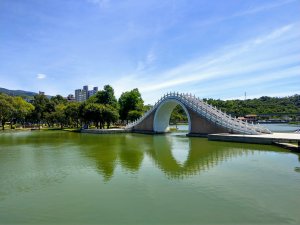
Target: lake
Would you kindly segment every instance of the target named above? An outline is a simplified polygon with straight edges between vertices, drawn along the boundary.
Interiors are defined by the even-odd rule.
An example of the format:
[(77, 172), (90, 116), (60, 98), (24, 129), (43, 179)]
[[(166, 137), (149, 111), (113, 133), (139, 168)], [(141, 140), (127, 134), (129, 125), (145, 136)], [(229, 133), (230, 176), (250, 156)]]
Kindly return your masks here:
[(274, 146), (236, 143), (210, 142), (203, 138), (190, 138), (178, 133), (163, 135), (122, 134), (110, 135), (84, 134), (60, 131), (31, 131), (26, 132), (0, 132), (0, 224), (300, 224), (300, 155)]

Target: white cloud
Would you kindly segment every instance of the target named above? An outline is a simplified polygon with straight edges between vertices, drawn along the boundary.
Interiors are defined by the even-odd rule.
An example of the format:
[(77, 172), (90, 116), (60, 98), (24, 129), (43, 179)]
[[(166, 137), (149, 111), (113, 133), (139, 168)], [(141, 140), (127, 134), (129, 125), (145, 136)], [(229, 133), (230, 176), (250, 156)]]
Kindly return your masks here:
[(36, 78), (39, 79), (45, 79), (46, 78), (46, 74), (42, 74), (41, 73), (37, 74)]
[(110, 2), (110, 0), (86, 0), (90, 3), (92, 3), (97, 5), (101, 7), (102, 8), (104, 8), (108, 6)]
[(265, 11), (270, 10), (274, 8), (280, 7), (284, 5), (290, 4), (295, 2), (298, 0), (282, 0), (284, 1), (280, 1), (269, 3), (271, 4), (266, 4), (256, 7), (250, 8), (246, 10), (242, 11), (240, 11), (231, 15), (224, 17), (219, 17), (206, 20), (199, 22), (196, 23), (196, 26), (211, 26), (212, 24), (219, 23), (224, 21), (241, 17), (247, 16)]
[(264, 42), (269, 41), (273, 39), (275, 39), (282, 36), (284, 34), (290, 30), (295, 26), (294, 24), (291, 24), (284, 26), (270, 33), (270, 34), (260, 38), (258, 38), (252, 43), (256, 45), (258, 44), (262, 44)]
[(212, 92), (216, 93), (230, 90), (242, 87), (253, 87), (250, 89), (253, 89), (263, 83), (268, 84), (276, 81), (281, 80), (284, 78), (286, 80), (290, 80), (294, 79), (298, 77), (300, 73), (300, 66), (297, 66), (285, 69), (284, 69), (274, 72), (268, 72), (262, 76), (256, 77), (255, 79), (251, 79), (245, 80), (245, 78), (241, 77), (239, 77), (231, 79), (231, 82), (223, 83), (222, 82), (222, 85), (211, 86), (213, 87), (202, 88), (201, 90), (194, 89), (189, 91), (198, 95), (205, 95), (205, 93)]
[(156, 56), (153, 50), (151, 49), (147, 54), (144, 60), (140, 60), (137, 65), (136, 71), (138, 72), (143, 71), (147, 69), (153, 64), (157, 57)]
[[(266, 34), (241, 43), (225, 47), (209, 56), (193, 59), (183, 64), (165, 71), (154, 74), (144, 71), (143, 76), (138, 73), (123, 77), (115, 85), (119, 87), (126, 85), (127, 90), (138, 87), (144, 96), (146, 96), (145, 100), (154, 101), (159, 98), (162, 93), (172, 90), (179, 91), (191, 91), (191, 85), (207, 91), (206, 95), (215, 92), (220, 94), (225, 93), (229, 90), (237, 89), (246, 84), (262, 87), (273, 82), (283, 79), (295, 79), (295, 83), (300, 81), (297, 77), (299, 73), (299, 63), (300, 45), (294, 40), (300, 38), (299, 24), (289, 24), (270, 31)], [(211, 86), (210, 82), (224, 81), (220, 87)], [(151, 53), (146, 58), (152, 59)], [(195, 93), (200, 93), (195, 87)]]
[(146, 63), (149, 64), (153, 63), (156, 59), (156, 56), (152, 50), (148, 52), (150, 53), (147, 54), (146, 60)]
[[(252, 61), (254, 60), (252, 55), (247, 53), (254, 49), (259, 51), (263, 44), (269, 44), (269, 42), (285, 35), (293, 26), (291, 25), (287, 25), (269, 33), (266, 35), (244, 43), (225, 48), (225, 52), (221, 53), (214, 53), (214, 55), (219, 55), (219, 57), (199, 58), (186, 63), (159, 75), (159, 81), (152, 82), (142, 86), (142, 91), (152, 91), (174, 86), (182, 85), (184, 84), (201, 81), (218, 77), (231, 76), (234, 74), (238, 74), (245, 73), (260, 69), (274, 67), (274, 63), (264, 63), (258, 62), (260, 67)], [(264, 57), (269, 57), (266, 52)], [(295, 60), (292, 62), (299, 62), (299, 60)], [(247, 56), (247, 60), (243, 59)]]
[(269, 4), (267, 4), (257, 7), (246, 10), (235, 14), (231, 17), (236, 17), (248, 15), (257, 13), (268, 10), (288, 4), (295, 2), (297, 0), (284, 0), (282, 1), (276, 1)]

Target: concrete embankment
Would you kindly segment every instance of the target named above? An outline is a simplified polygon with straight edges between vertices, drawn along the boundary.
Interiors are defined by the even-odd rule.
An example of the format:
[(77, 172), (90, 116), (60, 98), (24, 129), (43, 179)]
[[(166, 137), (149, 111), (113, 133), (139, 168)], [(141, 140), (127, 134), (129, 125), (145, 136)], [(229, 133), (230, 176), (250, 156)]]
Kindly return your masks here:
[[(227, 133), (222, 133), (218, 134), (209, 134), (208, 136), (208, 140), (213, 141), (219, 141), (236, 142), (245, 143), (266, 144), (272, 144), (279, 145), (282, 147), (286, 146), (287, 147), (292, 150), (296, 151), (300, 151), (300, 134), (292, 133), (274, 133), (270, 134), (252, 135), (231, 134)], [(294, 143), (297, 145), (292, 145), (284, 144), (282, 143)]]

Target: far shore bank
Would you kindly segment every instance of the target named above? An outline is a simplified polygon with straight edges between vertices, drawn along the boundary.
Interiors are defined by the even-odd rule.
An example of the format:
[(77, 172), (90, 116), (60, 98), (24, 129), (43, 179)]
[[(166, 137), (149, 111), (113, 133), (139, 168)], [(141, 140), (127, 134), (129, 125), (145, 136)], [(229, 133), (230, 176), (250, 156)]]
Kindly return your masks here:
[(37, 128), (17, 128), (13, 129), (7, 128), (4, 130), (1, 129), (0, 132), (4, 133), (5, 132), (12, 132), (29, 131), (59, 131), (57, 130), (61, 131), (78, 132), (80, 132), (81, 129), (73, 128), (39, 128), (41, 129)]

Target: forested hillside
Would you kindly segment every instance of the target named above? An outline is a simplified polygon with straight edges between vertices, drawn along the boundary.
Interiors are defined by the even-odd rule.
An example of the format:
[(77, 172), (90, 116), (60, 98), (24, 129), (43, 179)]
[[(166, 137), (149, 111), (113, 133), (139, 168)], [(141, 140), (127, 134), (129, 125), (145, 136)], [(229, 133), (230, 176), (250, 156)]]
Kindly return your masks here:
[[(270, 97), (264, 96), (259, 98), (243, 100), (227, 100), (203, 99), (208, 103), (227, 113), (237, 117), (242, 116), (249, 114), (273, 114), (280, 113), (278, 114), (285, 113), (300, 113), (300, 95), (296, 94), (288, 97)], [(186, 122), (187, 118), (183, 109), (179, 106), (177, 106), (172, 113), (170, 120), (171, 123), (182, 122)]]
[(300, 113), (300, 95), (296, 94), (295, 95), (286, 97), (270, 97), (264, 96), (259, 98), (243, 100), (229, 100), (223, 101), (225, 100), (203, 99), (208, 103), (215, 106), (220, 109), (235, 116), (242, 116), (248, 114), (261, 114), (284, 113)]
[(2, 93), (12, 96), (22, 96), (20, 97), (28, 96), (32, 96), (37, 95), (37, 93), (28, 91), (20, 90), (11, 90), (3, 88), (0, 87), (0, 93)]

